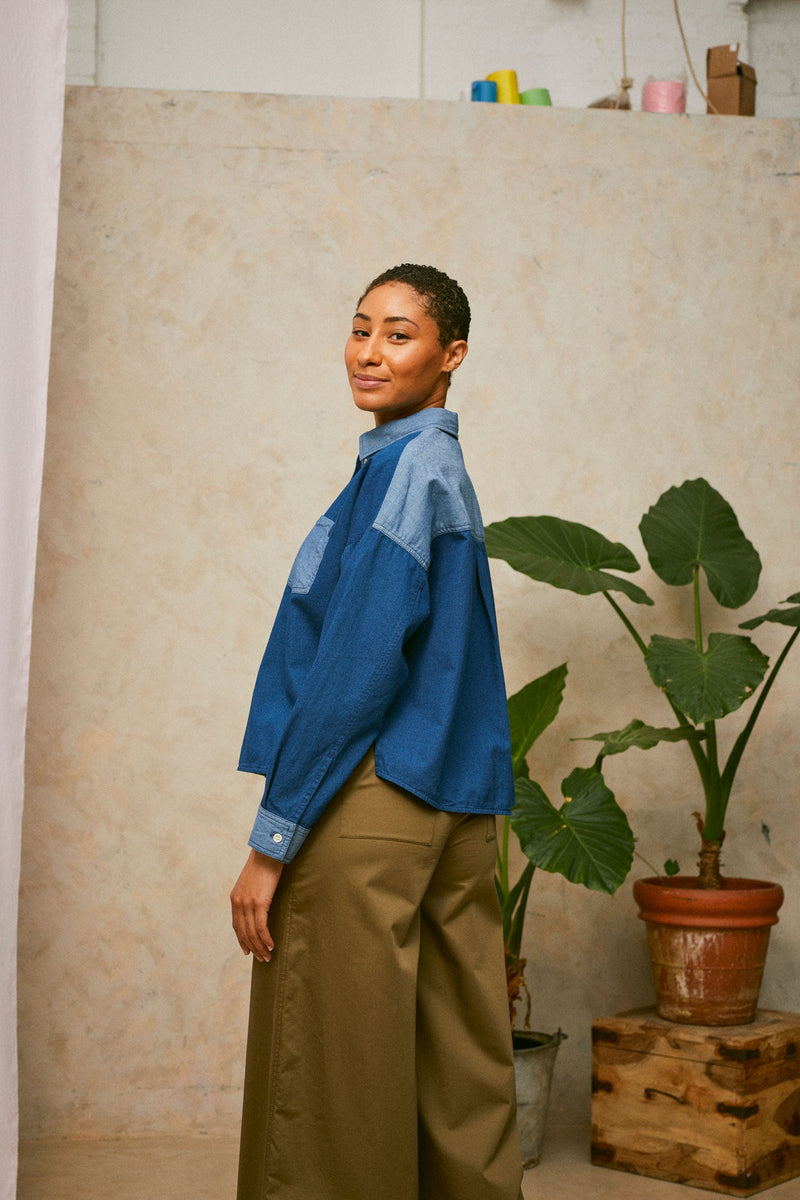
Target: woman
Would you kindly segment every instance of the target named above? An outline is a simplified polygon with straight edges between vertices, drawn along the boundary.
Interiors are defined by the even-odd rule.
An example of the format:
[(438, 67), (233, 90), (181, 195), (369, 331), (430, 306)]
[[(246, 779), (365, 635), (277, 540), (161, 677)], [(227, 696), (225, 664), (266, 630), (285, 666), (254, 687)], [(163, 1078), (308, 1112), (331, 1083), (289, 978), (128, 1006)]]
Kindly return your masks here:
[(231, 894), (234, 928), (242, 950), (254, 959), (237, 1200), (519, 1200), (522, 1173), (515, 1126), (513, 1067), (498, 905), (494, 887), (495, 815), (509, 812), (513, 801), (507, 710), (481, 516), (457, 441), (458, 418), (444, 408), (452, 373), (466, 357), (470, 310), (461, 287), (435, 268), (404, 264), (378, 275), (360, 299), (344, 357), (356, 407), (374, 415), (375, 427), (361, 436), (355, 475), (305, 540), (296, 558), (257, 678), (239, 766), (267, 778), (253, 831), (249, 858)]

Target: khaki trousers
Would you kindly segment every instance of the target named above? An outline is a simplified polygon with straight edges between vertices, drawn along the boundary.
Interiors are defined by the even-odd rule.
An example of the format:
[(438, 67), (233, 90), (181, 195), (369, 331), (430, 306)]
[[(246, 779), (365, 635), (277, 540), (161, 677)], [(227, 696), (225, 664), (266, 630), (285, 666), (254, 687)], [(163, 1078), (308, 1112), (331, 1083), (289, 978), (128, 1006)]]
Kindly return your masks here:
[(244, 1093), (238, 1200), (521, 1200), (521, 1162), (516, 1130), (513, 1065), (499, 909), (494, 886), (495, 824), (492, 817), (443, 813), (375, 776), (371, 752), (355, 771), (308, 838), (298, 858), (284, 870), (269, 922), (276, 946), (271, 964), (254, 963)]

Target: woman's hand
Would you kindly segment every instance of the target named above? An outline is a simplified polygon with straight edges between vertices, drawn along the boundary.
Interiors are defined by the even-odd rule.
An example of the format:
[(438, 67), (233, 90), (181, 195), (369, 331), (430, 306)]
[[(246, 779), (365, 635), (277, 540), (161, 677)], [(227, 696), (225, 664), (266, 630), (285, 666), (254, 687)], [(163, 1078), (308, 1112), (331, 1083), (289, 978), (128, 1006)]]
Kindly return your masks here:
[(268, 915), (283, 868), (283, 863), (251, 849), (249, 857), (230, 895), (233, 927), (240, 945), (245, 955), (252, 953), (259, 962), (269, 962), (275, 946), (268, 927)]

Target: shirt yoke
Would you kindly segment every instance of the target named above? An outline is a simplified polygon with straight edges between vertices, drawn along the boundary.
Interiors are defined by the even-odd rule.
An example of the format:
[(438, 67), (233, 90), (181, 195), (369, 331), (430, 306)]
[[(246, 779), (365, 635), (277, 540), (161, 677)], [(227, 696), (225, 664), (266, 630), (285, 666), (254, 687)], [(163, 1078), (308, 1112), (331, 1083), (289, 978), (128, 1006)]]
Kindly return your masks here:
[(373, 527), (393, 540), (408, 552), (427, 570), (430, 564), (432, 543), (441, 534), (456, 532), (468, 532), (482, 542), (484, 538), (483, 525), (476, 495), (466, 471), (460, 446), (455, 438), (437, 427), (423, 431), (406, 445), (400, 457)]

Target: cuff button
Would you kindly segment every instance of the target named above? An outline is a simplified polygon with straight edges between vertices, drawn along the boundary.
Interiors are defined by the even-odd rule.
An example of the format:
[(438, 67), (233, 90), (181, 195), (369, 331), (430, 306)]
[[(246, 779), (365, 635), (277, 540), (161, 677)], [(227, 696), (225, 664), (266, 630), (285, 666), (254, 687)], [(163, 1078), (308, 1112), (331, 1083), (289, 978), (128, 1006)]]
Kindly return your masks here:
[(282, 835), (279, 833), (274, 833), (272, 836), (272, 841), (277, 844), (282, 843), (283, 839)]

